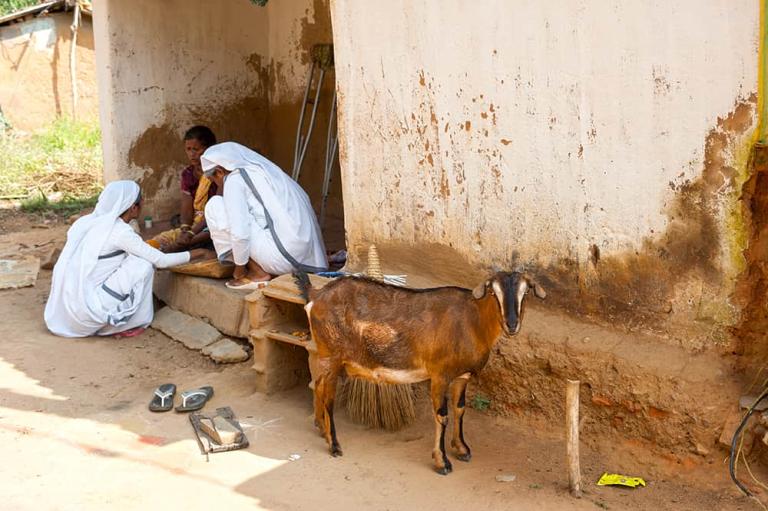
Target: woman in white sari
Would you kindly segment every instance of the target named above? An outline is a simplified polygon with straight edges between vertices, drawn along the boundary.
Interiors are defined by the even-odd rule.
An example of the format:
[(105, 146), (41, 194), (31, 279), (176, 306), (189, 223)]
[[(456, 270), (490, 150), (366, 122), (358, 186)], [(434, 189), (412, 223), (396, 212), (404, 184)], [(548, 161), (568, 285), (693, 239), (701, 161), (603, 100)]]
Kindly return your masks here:
[(46, 325), (53, 334), (66, 337), (106, 336), (121, 333), (125, 335), (139, 333), (153, 320), (152, 286), (155, 267), (164, 268), (189, 262), (191, 256), (202, 256), (206, 251), (165, 254), (145, 243), (127, 223), (140, 215), (142, 201), (139, 185), (132, 181), (115, 181), (107, 185), (100, 195), (94, 212), (77, 220), (68, 231), (66, 244), (54, 268), (50, 294), (44, 313)]
[(254, 289), (266, 284), (273, 276), (298, 270), (317, 272), (327, 269), (327, 259), (320, 229), (309, 199), (303, 189), (271, 161), (246, 147), (233, 142), (226, 142), (209, 147), (201, 157), (203, 171), (223, 192), (223, 196), (211, 197), (206, 206), (205, 215), (214, 245), (220, 260), (232, 260), (236, 266), (233, 280), (227, 283), (228, 287), (236, 289)]

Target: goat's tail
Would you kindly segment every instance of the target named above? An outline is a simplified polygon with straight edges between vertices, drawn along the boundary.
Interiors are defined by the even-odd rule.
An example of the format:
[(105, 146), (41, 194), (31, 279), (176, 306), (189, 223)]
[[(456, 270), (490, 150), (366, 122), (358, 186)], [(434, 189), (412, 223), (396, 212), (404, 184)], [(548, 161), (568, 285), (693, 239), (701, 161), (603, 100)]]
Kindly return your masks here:
[(298, 271), (294, 271), (293, 276), (294, 280), (298, 288), (303, 299), (308, 303), (310, 300), (309, 294), (312, 289), (312, 285), (308, 274), (304, 272)]

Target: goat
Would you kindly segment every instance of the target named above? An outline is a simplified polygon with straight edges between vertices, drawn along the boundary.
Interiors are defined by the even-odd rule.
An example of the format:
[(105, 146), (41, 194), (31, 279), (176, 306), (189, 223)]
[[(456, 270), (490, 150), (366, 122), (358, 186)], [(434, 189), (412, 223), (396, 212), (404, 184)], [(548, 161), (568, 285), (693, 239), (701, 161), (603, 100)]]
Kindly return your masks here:
[(530, 278), (520, 273), (498, 272), (472, 291), (456, 287), (413, 289), (394, 286), (365, 278), (344, 277), (329, 283), (321, 289), (314, 289), (306, 274), (298, 273), (293, 275), (304, 298), (311, 336), (317, 347), (317, 372), (314, 376), (314, 404), (315, 420), (327, 442), (332, 456), (343, 455), (336, 434), (333, 412), (337, 380), (343, 368), (349, 377), (359, 377), (378, 383), (406, 384), (430, 380), (430, 391), (435, 423), (435, 441), (432, 455), (436, 471), (444, 476), (453, 470), (445, 452), (445, 431), (448, 420), (448, 396), (454, 411), (454, 426), (451, 444), (461, 461), (469, 461), (472, 453), (464, 438), (463, 425), (466, 386), (471, 375), (477, 375), (487, 362), (491, 349), (502, 332), (512, 336), (519, 332), (523, 313), (523, 299), (531, 287), (539, 298), (546, 298), (546, 292)]

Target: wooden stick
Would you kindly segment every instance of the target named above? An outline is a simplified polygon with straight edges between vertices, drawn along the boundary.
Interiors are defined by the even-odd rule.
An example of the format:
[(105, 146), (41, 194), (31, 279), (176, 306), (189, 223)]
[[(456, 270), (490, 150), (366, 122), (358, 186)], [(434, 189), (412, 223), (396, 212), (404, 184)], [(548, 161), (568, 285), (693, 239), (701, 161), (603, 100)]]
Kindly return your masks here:
[(567, 439), (567, 459), (569, 474), (569, 486), (571, 495), (577, 498), (581, 498), (581, 480), (579, 456), (579, 392), (580, 382), (577, 380), (567, 380), (566, 397), (566, 417)]
[(72, 99), (72, 118), (77, 120), (77, 111), (78, 95), (76, 69), (76, 54), (78, 30), (80, 25), (81, 16), (79, 0), (76, 0), (73, 15), (73, 22), (71, 26), (72, 34), (72, 39), (70, 51), (70, 70)]

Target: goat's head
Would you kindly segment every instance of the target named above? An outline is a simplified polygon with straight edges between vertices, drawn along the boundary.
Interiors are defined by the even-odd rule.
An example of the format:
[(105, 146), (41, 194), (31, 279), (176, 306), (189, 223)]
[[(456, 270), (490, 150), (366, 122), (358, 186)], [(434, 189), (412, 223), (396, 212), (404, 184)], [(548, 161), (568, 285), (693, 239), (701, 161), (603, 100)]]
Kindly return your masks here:
[(493, 292), (501, 310), (502, 326), (505, 333), (509, 335), (514, 335), (518, 333), (521, 325), (523, 310), (523, 301), (529, 289), (533, 289), (535, 295), (543, 300), (547, 295), (543, 288), (528, 276), (518, 272), (497, 272), (496, 274), (473, 290), (473, 297), (479, 300), (483, 298), (489, 290)]

